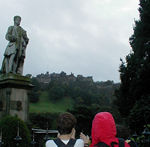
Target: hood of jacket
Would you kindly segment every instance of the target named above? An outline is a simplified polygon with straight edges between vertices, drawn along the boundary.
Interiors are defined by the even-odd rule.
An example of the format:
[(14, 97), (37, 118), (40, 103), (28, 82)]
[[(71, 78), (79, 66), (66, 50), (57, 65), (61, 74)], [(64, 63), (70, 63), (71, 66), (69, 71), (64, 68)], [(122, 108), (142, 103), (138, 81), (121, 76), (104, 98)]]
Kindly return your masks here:
[(111, 142), (115, 142), (118, 143), (118, 138), (116, 138), (116, 127), (114, 119), (112, 115), (110, 114), (112, 113), (106, 112), (101, 112), (97, 114), (96, 114), (93, 120), (92, 125), (92, 143), (90, 147), (92, 147), (98, 143), (99, 142), (103, 142), (110, 146)]

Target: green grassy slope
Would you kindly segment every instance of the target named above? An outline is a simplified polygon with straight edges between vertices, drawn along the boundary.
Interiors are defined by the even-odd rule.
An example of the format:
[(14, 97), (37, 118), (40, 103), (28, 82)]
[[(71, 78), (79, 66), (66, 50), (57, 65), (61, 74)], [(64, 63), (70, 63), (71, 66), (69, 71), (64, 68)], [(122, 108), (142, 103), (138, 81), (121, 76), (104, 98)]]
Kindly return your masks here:
[(45, 90), (45, 92), (42, 92), (40, 96), (40, 98), (38, 102), (39, 103), (30, 103), (29, 108), (29, 112), (40, 113), (41, 111), (41, 113), (45, 112), (49, 112), (53, 113), (58, 112), (65, 112), (69, 107), (69, 109), (73, 107), (73, 105), (74, 101), (70, 98), (66, 97), (61, 99), (61, 100), (56, 101), (55, 103), (49, 100), (48, 98), (48, 94)]

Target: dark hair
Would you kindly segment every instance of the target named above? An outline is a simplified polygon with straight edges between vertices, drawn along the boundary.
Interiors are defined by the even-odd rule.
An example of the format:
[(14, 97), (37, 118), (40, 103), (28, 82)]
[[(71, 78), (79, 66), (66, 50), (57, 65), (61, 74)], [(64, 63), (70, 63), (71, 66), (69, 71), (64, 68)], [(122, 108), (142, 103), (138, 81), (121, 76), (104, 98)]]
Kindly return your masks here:
[(19, 16), (14, 16), (14, 22), (16, 18), (19, 18), (21, 21), (21, 17)]
[(75, 127), (76, 123), (77, 122), (75, 116), (70, 113), (66, 112), (62, 114), (61, 113), (58, 119), (58, 130), (61, 135), (70, 134), (73, 128)]

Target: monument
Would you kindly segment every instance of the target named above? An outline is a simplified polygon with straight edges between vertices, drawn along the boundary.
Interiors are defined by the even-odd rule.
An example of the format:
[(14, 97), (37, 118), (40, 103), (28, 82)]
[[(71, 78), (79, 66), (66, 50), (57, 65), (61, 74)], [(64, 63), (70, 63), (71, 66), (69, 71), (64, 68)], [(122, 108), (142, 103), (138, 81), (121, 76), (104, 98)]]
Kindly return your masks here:
[(30, 82), (30, 78), (25, 76), (23, 76), (23, 68), (25, 56), (26, 48), (29, 41), (26, 31), (20, 26), (21, 21), (21, 17), (19, 16), (15, 16), (14, 19), (14, 25), (9, 27), (5, 37), (9, 42), (6, 48), (4, 55), (4, 57), (1, 69), (0, 78), (0, 117), (2, 117), (5, 115), (10, 115), (14, 116), (16, 115), (23, 120), (26, 121), (28, 120), (28, 93), (30, 89), (31, 91), (32, 86)]

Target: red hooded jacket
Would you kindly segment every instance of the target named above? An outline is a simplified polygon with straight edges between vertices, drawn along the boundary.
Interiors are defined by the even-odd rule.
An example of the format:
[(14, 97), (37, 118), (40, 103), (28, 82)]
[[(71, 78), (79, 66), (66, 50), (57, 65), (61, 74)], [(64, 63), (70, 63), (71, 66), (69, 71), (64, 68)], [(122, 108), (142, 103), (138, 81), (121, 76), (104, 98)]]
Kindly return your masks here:
[[(112, 115), (108, 112), (101, 112), (97, 114), (96, 114), (92, 123), (92, 145), (91, 143), (90, 147), (95, 147), (93, 146), (100, 142), (103, 142), (111, 147), (111, 143), (114, 142), (119, 143), (119, 141), (117, 137), (116, 136), (116, 127), (114, 119)], [(125, 142), (125, 147), (130, 147), (130, 145)], [(117, 145), (114, 145), (114, 147), (119, 147), (118, 143)]]

